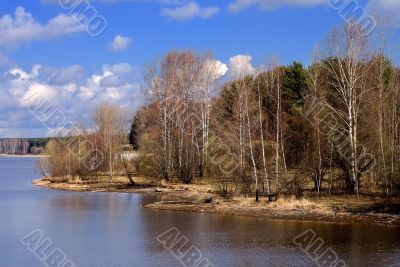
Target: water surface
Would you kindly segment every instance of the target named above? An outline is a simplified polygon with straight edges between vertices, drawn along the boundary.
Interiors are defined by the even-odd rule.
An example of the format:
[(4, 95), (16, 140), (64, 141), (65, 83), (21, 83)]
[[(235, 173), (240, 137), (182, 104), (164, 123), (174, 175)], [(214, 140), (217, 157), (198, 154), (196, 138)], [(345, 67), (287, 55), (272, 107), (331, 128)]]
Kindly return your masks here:
[(97, 266), (183, 266), (176, 258), (157, 241), (157, 236), (174, 226), (216, 266), (318, 266), (293, 243), (293, 238), (310, 228), (325, 242), (323, 249), (330, 247), (350, 266), (400, 266), (400, 229), (393, 227), (276, 221), (251, 218), (180, 212), (152, 210), (141, 208), (141, 204), (153, 201), (154, 197), (148, 195), (108, 193), (80, 193), (43, 189), (31, 185), (31, 180), (39, 176), (34, 171), (36, 158), (12, 158), (0, 157), (0, 266), (12, 267), (17, 266), (46, 266), (20, 242), (20, 238), (39, 228), (76, 266)]

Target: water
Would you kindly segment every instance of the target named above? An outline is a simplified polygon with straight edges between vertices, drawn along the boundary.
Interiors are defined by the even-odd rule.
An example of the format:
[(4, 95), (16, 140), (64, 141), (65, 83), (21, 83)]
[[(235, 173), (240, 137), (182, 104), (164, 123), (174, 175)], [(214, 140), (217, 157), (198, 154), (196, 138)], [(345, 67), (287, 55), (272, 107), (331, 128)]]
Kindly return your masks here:
[(311, 228), (325, 243), (322, 250), (330, 247), (350, 266), (400, 266), (400, 229), (393, 227), (274, 221), (251, 218), (180, 212), (150, 210), (139, 206), (154, 200), (153, 196), (134, 194), (100, 193), (80, 193), (43, 189), (31, 185), (31, 180), (39, 176), (34, 172), (35, 158), (8, 158), (0, 157), (0, 266), (10, 267), (19, 266), (45, 266), (19, 239), (38, 228), (53, 242), (53, 247), (59, 247), (72, 262), (77, 266), (184, 266), (156, 240), (157, 236), (174, 226), (216, 266), (318, 266), (293, 243), (293, 238)]

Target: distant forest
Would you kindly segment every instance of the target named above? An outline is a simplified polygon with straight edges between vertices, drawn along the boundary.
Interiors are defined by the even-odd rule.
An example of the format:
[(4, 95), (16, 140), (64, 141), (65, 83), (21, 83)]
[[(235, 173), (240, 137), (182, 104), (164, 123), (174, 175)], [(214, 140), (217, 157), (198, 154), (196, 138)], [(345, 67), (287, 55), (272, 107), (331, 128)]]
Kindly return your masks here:
[(16, 155), (29, 154), (40, 154), (44, 152), (44, 148), (51, 138), (9, 138), (5, 139), (0, 139), (0, 154), (12, 154)]

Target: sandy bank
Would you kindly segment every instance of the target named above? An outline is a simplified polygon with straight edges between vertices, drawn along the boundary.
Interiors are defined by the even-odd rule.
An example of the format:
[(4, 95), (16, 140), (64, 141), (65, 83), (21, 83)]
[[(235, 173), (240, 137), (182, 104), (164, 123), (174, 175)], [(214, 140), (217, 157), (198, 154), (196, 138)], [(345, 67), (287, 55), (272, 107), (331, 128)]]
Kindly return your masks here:
[(244, 216), (270, 219), (311, 221), (341, 223), (354, 223), (387, 225), (400, 226), (400, 213), (387, 212), (376, 199), (364, 197), (363, 199), (358, 200), (353, 197), (348, 197), (344, 196), (327, 199), (307, 199), (281, 198), (277, 201), (268, 203), (263, 199), (259, 202), (255, 202), (254, 198), (238, 197), (228, 201), (220, 198), (213, 193), (213, 188), (208, 185), (202, 184), (189, 185), (175, 184), (157, 184), (145, 178), (140, 178), (137, 182), (138, 185), (134, 186), (129, 185), (122, 177), (110, 183), (94, 183), (90, 184), (80, 182), (72, 183), (58, 182), (54, 183), (40, 179), (32, 181), (34, 185), (60, 190), (66, 190), (82, 192), (110, 192), (133, 193), (145, 193), (157, 195), (160, 201), (144, 206), (147, 208), (165, 210), (210, 213), (239, 216)]

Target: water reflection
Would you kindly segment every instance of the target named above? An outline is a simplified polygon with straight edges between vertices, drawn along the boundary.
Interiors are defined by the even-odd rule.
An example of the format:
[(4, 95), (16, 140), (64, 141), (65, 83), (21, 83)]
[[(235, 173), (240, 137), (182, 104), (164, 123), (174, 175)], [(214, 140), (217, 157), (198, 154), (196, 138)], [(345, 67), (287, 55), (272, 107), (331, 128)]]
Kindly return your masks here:
[(4, 160), (0, 157), (0, 211), (2, 215), (0, 222), (0, 266), (43, 266), (19, 242), (19, 237), (36, 228), (42, 229), (78, 266), (179, 266), (179, 262), (164, 249), (156, 239), (159, 234), (172, 227), (176, 227), (217, 266), (314, 266), (307, 256), (294, 245), (292, 239), (299, 234), (311, 228), (325, 241), (325, 245), (331, 247), (351, 266), (400, 266), (400, 228), (391, 227), (276, 221), (269, 221), (261, 219), (182, 212), (162, 211), (140, 208), (142, 204), (154, 201), (156, 197), (149, 195), (105, 193), (80, 193), (40, 189), (30, 185), (30, 180), (37, 176), (33, 171), (34, 160), (26, 159)]

